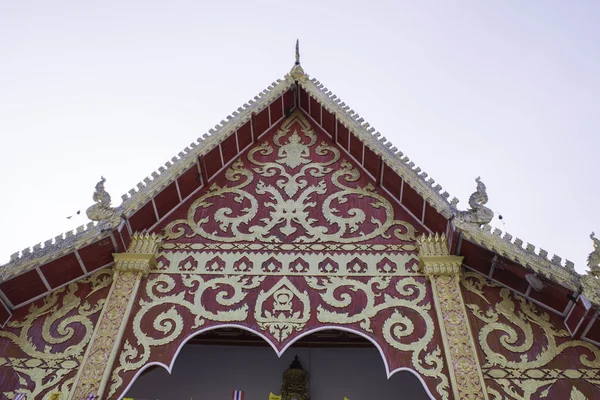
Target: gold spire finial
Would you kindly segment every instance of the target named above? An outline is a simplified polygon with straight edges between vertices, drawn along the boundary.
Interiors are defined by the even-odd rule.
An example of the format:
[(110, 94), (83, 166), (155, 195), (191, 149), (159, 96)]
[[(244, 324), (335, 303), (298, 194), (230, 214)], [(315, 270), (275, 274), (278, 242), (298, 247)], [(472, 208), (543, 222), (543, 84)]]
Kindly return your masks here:
[(306, 80), (307, 76), (305, 74), (303, 69), (300, 64), (299, 40), (298, 38), (296, 42), (295, 55), (295, 63), (290, 72), (290, 76), (294, 79), (300, 81)]

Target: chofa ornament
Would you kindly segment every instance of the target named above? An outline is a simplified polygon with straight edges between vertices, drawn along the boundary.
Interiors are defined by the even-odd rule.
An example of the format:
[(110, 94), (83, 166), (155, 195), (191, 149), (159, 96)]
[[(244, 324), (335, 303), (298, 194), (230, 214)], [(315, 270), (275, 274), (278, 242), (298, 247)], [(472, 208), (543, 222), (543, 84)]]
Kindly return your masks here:
[(476, 225), (480, 226), (489, 223), (492, 219), (494, 215), (493, 211), (484, 205), (488, 202), (488, 197), (485, 184), (481, 180), (479, 176), (475, 180), (477, 183), (477, 190), (470, 196), (469, 201), (470, 209), (466, 211), (458, 211), (456, 215), (455, 220), (458, 226), (467, 224), (468, 225)]
[(111, 197), (104, 187), (106, 180), (103, 176), (101, 179), (96, 185), (93, 197), (95, 204), (89, 207), (86, 211), (88, 218), (93, 221), (97, 221), (106, 223), (111, 226), (115, 226), (119, 224), (122, 218), (122, 207), (111, 207)]
[(600, 303), (600, 239), (596, 238), (593, 231), (590, 236), (593, 242), (594, 250), (588, 255), (587, 264), (589, 269), (587, 274), (581, 278), (581, 282), (585, 296), (591, 301), (595, 303)]

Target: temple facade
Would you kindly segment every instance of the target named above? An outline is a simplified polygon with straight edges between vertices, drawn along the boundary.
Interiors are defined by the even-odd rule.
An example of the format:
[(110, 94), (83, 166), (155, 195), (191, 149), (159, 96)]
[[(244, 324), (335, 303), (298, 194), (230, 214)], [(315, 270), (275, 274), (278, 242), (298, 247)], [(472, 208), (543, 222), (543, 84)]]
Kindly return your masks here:
[(101, 179), (93, 195), (94, 204), (86, 212), (92, 223), (15, 254), (0, 269), (0, 399), (219, 399), (240, 391), (246, 400), (280, 398), (284, 400), (463, 399), (600, 399), (600, 242), (593, 234), (588, 275), (579, 275), (570, 263), (489, 226), (492, 216), (484, 183), (478, 178), (465, 210), (453, 198), (328, 89), (304, 72), (298, 56), (290, 72), (240, 108), (122, 197), (122, 204), (114, 207)]

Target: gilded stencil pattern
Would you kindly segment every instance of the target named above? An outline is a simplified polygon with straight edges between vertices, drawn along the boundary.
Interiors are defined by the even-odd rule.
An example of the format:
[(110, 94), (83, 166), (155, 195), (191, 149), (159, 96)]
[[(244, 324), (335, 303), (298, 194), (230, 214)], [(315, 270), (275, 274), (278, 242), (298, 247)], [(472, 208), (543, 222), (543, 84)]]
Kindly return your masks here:
[[(191, 329), (196, 329), (204, 325), (206, 321), (233, 322), (244, 321), (248, 316), (249, 306), (243, 302), (249, 289), (257, 288), (265, 277), (222, 276), (206, 279), (198, 275), (181, 275), (186, 291), (175, 290), (176, 280), (168, 274), (150, 275), (145, 287), (145, 293), (147, 300), (140, 301), (140, 308), (133, 319), (132, 324), (137, 343), (126, 341), (118, 359), (118, 367), (113, 370), (111, 381), (110, 397), (121, 385), (123, 372), (137, 370), (148, 362), (152, 347), (160, 346), (171, 342), (179, 337), (183, 330), (184, 324), (180, 309), (187, 309), (194, 317), (194, 323)], [(204, 306), (202, 298), (207, 289), (220, 290), (215, 296), (215, 300), (220, 306), (227, 307), (226, 311), (214, 311)], [(142, 320), (157, 307), (164, 310), (154, 318), (152, 328), (161, 335), (157, 337), (146, 332), (142, 326)], [(188, 294), (192, 298), (186, 298)]]
[[(364, 184), (358, 169), (342, 159), (339, 149), (319, 139), (304, 116), (296, 111), (275, 134), (234, 162), (224, 173), (225, 184), (213, 184), (192, 203), (185, 218), (176, 220), (166, 226), (157, 265), (142, 286), (138, 303), (112, 375), (109, 396), (115, 395), (134, 374), (150, 362), (168, 363), (182, 341), (199, 331), (225, 325), (241, 326), (259, 333), (280, 351), (302, 332), (323, 326), (338, 325), (360, 330), (375, 337), (390, 358), (388, 362), (412, 367), (425, 378), (428, 386), (442, 399), (450, 398), (448, 379), (441, 348), (433, 343), (436, 332), (431, 302), (424, 275), (419, 271), (414, 240), (415, 231), (411, 224), (397, 219), (393, 205), (369, 183)], [(360, 293), (357, 301), (348, 292)]]
[(98, 329), (95, 333), (91, 348), (78, 378), (73, 398), (80, 399), (87, 397), (90, 393), (95, 394), (99, 393), (102, 374), (108, 363), (109, 358), (125, 316), (124, 310), (126, 310), (131, 297), (137, 287), (140, 277), (138, 273), (122, 272), (115, 272), (114, 284), (107, 300), (107, 306), (100, 318)]
[[(600, 387), (600, 350), (592, 344), (584, 341), (566, 339), (570, 336), (566, 330), (556, 328), (548, 313), (539, 311), (533, 303), (520, 296), (512, 294), (507, 288), (500, 288), (476, 273), (467, 273), (462, 282), (464, 288), (484, 300), (488, 305), (484, 310), (477, 304), (467, 304), (473, 315), (484, 323), (478, 333), (479, 345), (486, 361), (482, 367), (485, 379), (500, 386), (504, 393), (488, 385), (490, 399), (502, 399), (506, 398), (526, 400), (534, 398), (547, 398), (553, 385), (561, 379), (581, 380)], [(580, 367), (564, 370), (551, 367), (551, 363), (558, 357), (565, 356), (565, 352), (570, 349), (575, 349), (579, 355), (577, 359)], [(501, 300), (492, 304), (485, 295), (486, 288), (497, 287)], [(572, 398), (584, 399), (579, 391), (575, 387), (572, 392)], [(503, 349), (502, 354), (494, 349), (498, 346)], [(543, 342), (543, 346), (535, 346)]]
[[(368, 332), (373, 333), (372, 319), (383, 310), (391, 309), (392, 313), (384, 322), (382, 326), (382, 334), (385, 341), (394, 348), (400, 351), (411, 353), (412, 365), (417, 371), (425, 376), (434, 378), (437, 382), (436, 391), (443, 400), (449, 398), (448, 388), (449, 388), (448, 378), (443, 372), (444, 363), (439, 346), (431, 346), (435, 330), (435, 326), (430, 313), (431, 304), (425, 300), (427, 288), (423, 281), (410, 277), (399, 280), (394, 287), (390, 288), (391, 277), (371, 277), (367, 283), (347, 277), (313, 277), (305, 278), (310, 287), (319, 292), (321, 299), (330, 307), (326, 308), (321, 305), (317, 306), (317, 318), (319, 322), (327, 324), (345, 324), (360, 323), (361, 328)], [(353, 296), (345, 292), (336, 296), (336, 292), (344, 287), (348, 288), (353, 292), (362, 292), (366, 297), (366, 303), (360, 311), (353, 314), (335, 309), (346, 309), (353, 301)], [(415, 313), (425, 326), (422, 335), (415, 337)], [(379, 297), (383, 297), (383, 302), (377, 302)], [(402, 310), (409, 310), (411, 317)]]
[[(70, 392), (74, 377), (64, 378), (69, 374), (77, 370), (82, 361), (84, 349), (89, 342), (93, 333), (94, 325), (91, 318), (102, 309), (105, 300), (101, 299), (94, 303), (88, 301), (93, 294), (108, 287), (112, 282), (110, 271), (103, 270), (77, 283), (73, 283), (48, 295), (41, 306), (31, 305), (27, 316), (23, 320), (11, 321), (0, 333), (0, 338), (6, 338), (19, 347), (27, 356), (26, 358), (10, 357), (0, 357), (0, 367), (10, 367), (18, 374), (20, 387), (14, 391), (2, 394), (10, 399), (22, 393), (29, 399), (38, 398), (51, 389), (59, 391), (65, 396)], [(42, 348), (31, 339), (38, 334), (31, 334), (32, 328), (41, 324), (41, 337), (46, 345)], [(77, 294), (81, 285), (91, 284), (91, 291), (83, 298)], [(57, 350), (63, 348), (66, 343), (70, 345), (63, 350)], [(75, 342), (70, 342), (75, 338), (82, 338)]]
[(418, 262), (415, 254), (381, 253), (347, 254), (315, 253), (268, 252), (262, 253), (237, 251), (239, 252), (162, 252), (158, 268), (152, 272), (156, 273), (181, 274), (179, 273), (216, 275), (223, 274), (265, 275), (299, 275), (318, 276), (322, 275), (357, 276), (423, 276), (418, 270)]
[(478, 369), (479, 365), (467, 320), (460, 290), (458, 273), (451, 275), (430, 275), (433, 289), (437, 295), (436, 301), (439, 306), (439, 312), (441, 316), (441, 327), (448, 347), (449, 361), (452, 366), (452, 373), (456, 381), (456, 388), (460, 399), (486, 399), (483, 380)]
[[(221, 187), (215, 184), (191, 205), (186, 219), (173, 221), (165, 229), (166, 239), (198, 236), (217, 242), (244, 242), (281, 243), (284, 236), (294, 243), (313, 243), (320, 242), (357, 243), (377, 237), (391, 238), (389, 231), (393, 228), (393, 234), (397, 239), (406, 240), (414, 239), (414, 228), (408, 223), (394, 219), (394, 210), (390, 202), (378, 193), (370, 183), (363, 187), (355, 186), (361, 175), (348, 161), (342, 161), (339, 169), (329, 167), (340, 159), (340, 153), (338, 149), (324, 142), (314, 148), (317, 141), (316, 135), (302, 114), (298, 112), (287, 120), (274, 137), (273, 142), (278, 148), (278, 158), (270, 162), (263, 162), (256, 156), (267, 157), (275, 151), (267, 141), (249, 151), (248, 160), (255, 166), (251, 169), (245, 167), (241, 159), (236, 160), (225, 174), (226, 179), (234, 185)], [(367, 221), (367, 214), (360, 208), (351, 208), (344, 215), (333, 205), (347, 203), (350, 197), (371, 199), (370, 208), (384, 210), (386, 218), (380, 219), (372, 217)], [(217, 207), (219, 200), (231, 194), (234, 202), (246, 205), (236, 213), (230, 206)], [(319, 207), (316, 197), (327, 195), (319, 209), (327, 224), (309, 216), (309, 211)], [(249, 185), (258, 177), (267, 178), (278, 177), (274, 186), (259, 178), (253, 190)], [(196, 220), (197, 210), (211, 208), (211, 214)], [(259, 205), (269, 211), (269, 216), (257, 219)], [(218, 224), (218, 230), (208, 232), (205, 228), (210, 222)], [(326, 176), (337, 190), (328, 195)], [(301, 124), (301, 132), (295, 131), (289, 136), (289, 131), (295, 123)], [(320, 179), (318, 183), (309, 185), (307, 176)], [(323, 161), (313, 161), (307, 157), (312, 157)]]

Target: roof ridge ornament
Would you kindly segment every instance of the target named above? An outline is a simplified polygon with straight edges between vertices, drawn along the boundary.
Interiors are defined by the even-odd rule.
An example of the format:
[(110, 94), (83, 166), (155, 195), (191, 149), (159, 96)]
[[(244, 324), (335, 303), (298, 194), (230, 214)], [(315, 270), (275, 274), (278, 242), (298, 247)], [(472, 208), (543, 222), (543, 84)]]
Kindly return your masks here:
[(589, 255), (587, 260), (587, 264), (589, 268), (588, 274), (595, 276), (596, 278), (600, 278), (600, 239), (596, 238), (594, 231), (589, 235), (593, 242), (594, 249)]
[(484, 205), (489, 201), (485, 184), (482, 182), (480, 176), (475, 179), (477, 183), (477, 190), (470, 196), (469, 201), (470, 209), (466, 211), (459, 211), (457, 212), (455, 221), (459, 227), (466, 224), (482, 226), (489, 223), (493, 218), (494, 214), (492, 210)]
[(305, 74), (303, 69), (300, 64), (299, 38), (298, 40), (297, 38), (295, 49), (295, 62), (290, 72), (290, 75), (293, 79), (301, 81), (305, 81), (307, 78), (306, 74)]
[(582, 276), (581, 281), (583, 292), (587, 299), (597, 304), (600, 300), (600, 239), (596, 238), (594, 231), (589, 235), (593, 242), (594, 250), (588, 255), (587, 264), (589, 269), (586, 275)]
[(115, 208), (111, 207), (111, 197), (104, 187), (106, 180), (102, 175), (101, 180), (96, 184), (93, 199), (95, 203), (86, 210), (87, 217), (91, 220), (106, 223), (112, 227), (118, 226), (121, 221), (123, 212), (122, 207), (117, 207)]

